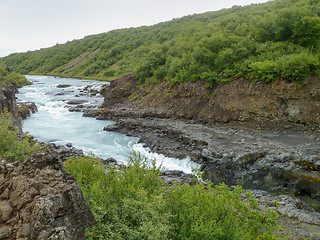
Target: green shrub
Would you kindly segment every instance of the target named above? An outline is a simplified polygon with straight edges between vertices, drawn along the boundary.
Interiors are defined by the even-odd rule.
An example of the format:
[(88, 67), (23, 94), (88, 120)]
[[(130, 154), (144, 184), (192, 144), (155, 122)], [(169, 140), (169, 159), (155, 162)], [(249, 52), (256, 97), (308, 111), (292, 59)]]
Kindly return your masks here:
[(170, 239), (236, 239), (238, 240), (243, 239), (247, 240), (254, 239), (276, 239), (273, 233), (273, 227), (277, 226), (276, 219), (276, 213), (271, 211), (263, 213), (259, 211), (257, 201), (252, 198), (250, 194), (247, 194), (247, 202), (244, 202), (241, 196), (242, 190), (240, 186), (231, 191), (224, 183), (214, 187), (207, 187), (200, 182), (193, 187), (187, 184), (174, 186), (166, 193), (167, 203), (172, 214), (170, 221), (173, 231), (171, 231)]
[(159, 177), (160, 169), (156, 167), (154, 162), (150, 163), (138, 154), (133, 154), (128, 165), (119, 169), (113, 165), (103, 165), (99, 160), (92, 156), (86, 156), (79, 158), (71, 158), (65, 164), (65, 169), (75, 176), (92, 211), (98, 223), (95, 227), (87, 229), (86, 234), (88, 239), (222, 239), (226, 240), (230, 239), (277, 239), (272, 233), (277, 227), (275, 212), (259, 212), (255, 201), (248, 192), (245, 202), (241, 196), (242, 190), (239, 186), (232, 191), (224, 184), (215, 187), (200, 182), (191, 187), (190, 184), (166, 186)]
[(310, 75), (316, 73), (316, 71), (320, 66), (319, 59), (312, 55), (308, 53), (302, 52), (303, 53), (295, 54), (285, 55), (279, 58), (272, 60), (268, 60), (261, 62), (256, 62), (249, 64), (250, 70), (254, 79), (260, 79), (269, 82), (273, 81), (280, 77), (289, 80), (301, 81)]
[(96, 226), (87, 230), (87, 239), (166, 239), (170, 228), (168, 221), (169, 215), (165, 210), (165, 202), (161, 191), (162, 181), (158, 178), (160, 171), (154, 164), (148, 165), (146, 160), (137, 155), (129, 163), (128, 167), (124, 167), (120, 172), (114, 165), (104, 166), (98, 160), (93, 157), (73, 158), (66, 162), (65, 168), (75, 176), (92, 211), (98, 223)]
[(5, 160), (9, 162), (18, 161), (22, 162), (37, 151), (41, 149), (40, 145), (35, 141), (31, 140), (30, 136), (23, 135), (13, 123), (14, 121), (12, 115), (5, 111), (0, 114), (0, 156), (6, 157)]

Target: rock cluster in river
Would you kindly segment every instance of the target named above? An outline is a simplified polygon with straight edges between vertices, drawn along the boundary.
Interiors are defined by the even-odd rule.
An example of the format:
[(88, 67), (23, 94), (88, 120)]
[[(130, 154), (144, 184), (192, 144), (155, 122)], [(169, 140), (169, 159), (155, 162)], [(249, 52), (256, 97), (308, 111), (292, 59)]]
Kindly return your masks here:
[(80, 189), (73, 176), (69, 174), (64, 170), (62, 162), (64, 159), (59, 151), (54, 147), (50, 147), (43, 152), (39, 153), (22, 164), (16, 163), (12, 164), (4, 161), (0, 161), (0, 239), (18, 239), (22, 240), (33, 239), (45, 240), (50, 239), (68, 239), (72, 240), (85, 239), (85, 228), (95, 225), (95, 220), (82, 194)]

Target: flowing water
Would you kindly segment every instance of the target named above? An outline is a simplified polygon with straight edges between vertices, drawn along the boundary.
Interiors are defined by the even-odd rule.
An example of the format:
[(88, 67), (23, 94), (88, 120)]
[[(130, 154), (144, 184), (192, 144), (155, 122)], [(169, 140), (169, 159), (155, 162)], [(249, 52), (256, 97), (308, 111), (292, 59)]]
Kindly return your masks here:
[[(82, 113), (78, 112), (70, 112), (67, 107), (71, 100), (89, 106), (98, 106), (102, 104), (103, 99), (99, 94), (95, 95), (95, 91), (100, 89), (102, 85), (107, 83), (97, 81), (51, 77), (49, 76), (26, 76), (33, 84), (19, 89), (18, 99), (33, 102), (37, 105), (38, 111), (26, 119), (23, 124), (23, 130), (30, 133), (37, 139), (46, 143), (54, 143), (58, 145), (65, 145), (70, 143), (75, 147), (82, 150), (86, 153), (92, 153), (103, 158), (108, 158), (112, 157), (121, 163), (126, 163), (130, 154), (133, 150), (140, 153), (150, 159), (155, 159), (158, 165), (162, 164), (165, 169), (172, 170), (181, 170), (185, 172), (190, 173), (193, 168), (198, 168), (198, 164), (192, 162), (189, 158), (183, 159), (178, 159), (166, 157), (162, 155), (151, 152), (149, 148), (145, 148), (143, 144), (139, 143), (137, 138), (127, 136), (120, 133), (103, 131), (104, 127), (113, 123), (112, 121), (98, 120), (94, 118), (82, 117)], [(60, 84), (67, 85), (59, 87)]]

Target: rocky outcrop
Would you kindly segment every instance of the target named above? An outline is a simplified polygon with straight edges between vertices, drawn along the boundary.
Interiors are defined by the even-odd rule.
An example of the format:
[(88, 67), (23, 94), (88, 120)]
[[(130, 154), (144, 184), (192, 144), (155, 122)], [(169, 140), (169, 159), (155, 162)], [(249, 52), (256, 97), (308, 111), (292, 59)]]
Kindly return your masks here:
[(38, 111), (38, 109), (34, 102), (22, 101), (17, 101), (18, 115), (20, 118), (25, 119), (32, 113), (34, 113)]
[(109, 85), (105, 85), (102, 89), (100, 93), (104, 98), (104, 101), (103, 106), (105, 107), (109, 106), (110, 107), (116, 104), (121, 103), (127, 101), (129, 96), (133, 94), (137, 89), (138, 82), (137, 81), (134, 76), (134, 74), (130, 74), (124, 77), (111, 81)]
[(289, 194), (300, 198), (320, 211), (320, 147), (320, 135), (288, 134), (281, 134), (274, 132), (259, 132), (244, 130), (222, 126), (207, 126), (175, 120), (166, 119), (138, 118), (126, 118), (117, 120), (117, 126), (112, 129), (134, 136), (139, 137), (141, 142), (146, 144), (153, 151), (178, 158), (189, 156), (192, 160), (199, 163), (206, 179), (210, 180), (215, 184), (224, 182), (230, 185), (240, 185), (252, 189), (260, 189), (279, 194)]
[(260, 211), (264, 211), (269, 210), (277, 211), (278, 215), (278, 221), (284, 229), (282, 231), (281, 237), (284, 237), (284, 239), (301, 240), (309, 239), (312, 240), (318, 240), (320, 235), (320, 214), (298, 199), (295, 199), (284, 195), (276, 196), (272, 196), (265, 191), (257, 190), (252, 190), (253, 196), (259, 203), (259, 207)]
[(0, 112), (6, 109), (12, 114), (15, 120), (15, 124), (18, 126), (22, 125), (21, 124), (20, 119), (18, 116), (18, 109), (16, 103), (15, 94), (17, 90), (16, 86), (12, 84), (0, 84)]
[(129, 75), (113, 81), (109, 86), (105, 86), (101, 92), (105, 99), (103, 106), (106, 110), (102, 115), (122, 116), (131, 115), (138, 117), (149, 117), (174, 118), (192, 120), (204, 123), (229, 122), (236, 122), (256, 124), (269, 128), (280, 129), (284, 127), (300, 125), (301, 128), (309, 127), (311, 129), (319, 130), (320, 116), (320, 79), (317, 77), (310, 77), (305, 85), (300, 86), (295, 82), (291, 82), (283, 80), (276, 81), (272, 83), (256, 82), (251, 82), (245, 79), (237, 79), (227, 83), (215, 84), (210, 92), (205, 87), (205, 83), (201, 81), (190, 81), (184, 84), (177, 84), (172, 86), (166, 81), (153, 85), (146, 85), (137, 87), (137, 82), (133, 75)]
[(25, 163), (21, 164), (16, 163), (12, 164), (2, 161), (0, 163), (0, 239), (18, 239), (22, 240), (33, 239), (45, 240), (50, 239), (68, 239), (72, 240), (85, 239), (85, 228), (95, 225), (95, 220), (82, 194), (80, 189), (73, 176), (69, 174), (64, 170), (60, 153), (57, 152), (53, 146), (29, 159)]

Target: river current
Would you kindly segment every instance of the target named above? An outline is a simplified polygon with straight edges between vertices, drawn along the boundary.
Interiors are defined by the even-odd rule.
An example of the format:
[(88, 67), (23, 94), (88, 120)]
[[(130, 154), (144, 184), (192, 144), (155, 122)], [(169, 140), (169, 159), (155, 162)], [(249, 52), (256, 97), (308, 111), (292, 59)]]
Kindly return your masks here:
[(138, 143), (138, 138), (127, 136), (121, 133), (104, 131), (103, 128), (113, 123), (112, 121), (100, 120), (96, 120), (95, 118), (83, 117), (81, 112), (70, 112), (67, 107), (73, 101), (77, 101), (89, 106), (98, 106), (102, 104), (103, 100), (101, 95), (93, 93), (100, 89), (105, 82), (89, 80), (74, 79), (45, 76), (32, 76), (28, 75), (26, 78), (34, 84), (26, 86), (19, 89), (17, 96), (19, 100), (30, 101), (35, 103), (39, 110), (23, 121), (23, 130), (34, 136), (37, 140), (47, 143), (54, 143), (58, 145), (65, 145), (71, 143), (74, 147), (82, 150), (87, 154), (92, 153), (102, 158), (114, 158), (119, 162), (124, 164), (128, 161), (128, 157), (132, 151), (138, 152), (150, 159), (155, 159), (158, 165), (162, 165), (165, 169), (172, 170), (181, 170), (185, 172), (190, 173), (193, 168), (198, 168), (197, 164), (192, 162), (189, 158), (183, 159), (168, 158), (163, 155), (154, 153), (140, 143)]

